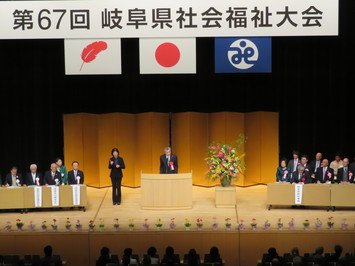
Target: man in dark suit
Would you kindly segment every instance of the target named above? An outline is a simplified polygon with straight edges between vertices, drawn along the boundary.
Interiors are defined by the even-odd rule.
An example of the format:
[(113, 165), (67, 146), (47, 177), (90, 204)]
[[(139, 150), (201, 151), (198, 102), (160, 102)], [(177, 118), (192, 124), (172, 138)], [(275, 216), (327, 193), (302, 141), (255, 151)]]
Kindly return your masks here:
[(290, 172), (294, 172), (297, 171), (297, 167), (299, 163), (300, 164), (299, 156), (299, 152), (294, 150), (293, 153), (293, 159), (289, 161), (288, 166), (288, 168), (292, 171)]
[(9, 174), (6, 175), (6, 177), (5, 182), (6, 186), (22, 186), (23, 184), (22, 176), (18, 171), (17, 167), (12, 167)]
[(62, 181), (61, 173), (57, 171), (57, 165), (54, 163), (52, 163), (50, 167), (50, 170), (45, 173), (43, 180), (44, 185), (59, 185), (63, 182)]
[(322, 163), (322, 167), (319, 167), (316, 172), (315, 177), (316, 184), (317, 183), (332, 183), (334, 179), (334, 171), (333, 169), (328, 167), (329, 162), (328, 159), (323, 159)]
[(305, 171), (305, 167), (302, 165), (298, 165), (297, 169), (298, 170), (292, 173), (290, 184), (291, 183), (301, 183), (306, 184), (310, 183), (310, 175), (309, 171)]
[(354, 181), (354, 172), (351, 172), (353, 171), (349, 169), (349, 160), (348, 158), (344, 158), (343, 161), (343, 167), (338, 169), (337, 180), (335, 180), (339, 183), (343, 183), (341, 182), (348, 183), (348, 182), (353, 183)]
[(165, 149), (164, 147), (165, 154), (160, 156), (160, 174), (171, 174), (178, 173), (178, 160), (176, 155), (171, 153), (171, 149), (170, 147), (166, 147)]
[(35, 164), (31, 164), (30, 167), (30, 172), (26, 174), (25, 178), (25, 182), (27, 186), (31, 186), (36, 185), (38, 186), (43, 185), (43, 182), (41, 174), (37, 172), (37, 165)]
[(318, 168), (321, 167), (322, 157), (322, 153), (318, 152), (315, 156), (315, 160), (312, 160), (310, 163), (311, 173), (312, 181), (315, 182), (315, 174)]
[(79, 163), (76, 161), (75, 160), (72, 164), (73, 170), (69, 171), (68, 174), (68, 183), (69, 185), (78, 184), (83, 184), (84, 182), (84, 172), (78, 169), (79, 167)]
[(308, 162), (308, 156), (306, 155), (302, 155), (300, 165), (303, 165), (305, 169), (305, 171), (310, 173), (311, 176), (311, 169), (312, 171), (310, 164)]
[(352, 163), (351, 162), (349, 167), (352, 172), (355, 173), (355, 157), (354, 160)]

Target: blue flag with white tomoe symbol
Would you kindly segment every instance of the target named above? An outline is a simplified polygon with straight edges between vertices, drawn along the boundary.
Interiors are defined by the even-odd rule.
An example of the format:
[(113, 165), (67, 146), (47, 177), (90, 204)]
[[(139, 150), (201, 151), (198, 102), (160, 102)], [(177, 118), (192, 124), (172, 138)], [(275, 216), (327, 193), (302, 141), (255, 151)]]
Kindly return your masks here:
[(243, 38), (245, 37), (238, 38), (234, 37), (232, 38), (215, 38), (215, 73), (271, 73), (272, 69), (272, 44), (271, 37), (253, 37)]

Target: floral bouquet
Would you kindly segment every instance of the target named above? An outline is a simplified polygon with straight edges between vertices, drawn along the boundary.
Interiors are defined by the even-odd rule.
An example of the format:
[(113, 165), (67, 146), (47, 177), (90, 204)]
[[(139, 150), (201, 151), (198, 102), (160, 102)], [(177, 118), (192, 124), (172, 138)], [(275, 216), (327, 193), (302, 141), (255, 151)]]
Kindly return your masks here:
[(213, 220), (212, 227), (213, 230), (218, 230), (218, 226), (217, 219), (216, 217), (212, 217)]
[(175, 230), (176, 229), (175, 218), (172, 218), (170, 222), (169, 228), (171, 229), (169, 230)]
[(115, 218), (114, 221), (113, 227), (115, 231), (118, 231), (119, 229), (119, 225), (120, 227), (119, 223), (119, 219), (117, 218)]
[(242, 145), (246, 142), (246, 138), (244, 135), (240, 134), (238, 139), (232, 144), (225, 144), (213, 143), (209, 145), (208, 150), (208, 157), (206, 158), (208, 169), (207, 173), (207, 177), (213, 181), (220, 180), (222, 186), (229, 186), (232, 180), (237, 180), (237, 176), (245, 170), (245, 164), (242, 160), (245, 154), (242, 150)]
[(250, 224), (252, 228), (252, 230), (256, 230), (257, 228), (257, 223), (255, 218), (253, 218), (251, 223)]
[(70, 231), (71, 229), (71, 223), (69, 217), (68, 217), (65, 224), (66, 231)]
[(81, 225), (79, 218), (76, 222), (75, 227), (78, 232), (81, 231), (82, 231), (82, 223)]
[(240, 220), (240, 221), (237, 225), (238, 229), (240, 230), (244, 230), (245, 228), (244, 220)]
[(226, 230), (231, 230), (231, 218), (226, 218), (225, 220), (225, 224)]
[(329, 217), (327, 222), (328, 228), (329, 230), (333, 229), (334, 224), (333, 217)]
[(43, 221), (41, 225), (42, 232), (43, 231), (47, 231), (47, 223), (46, 225), (47, 221)]
[[(51, 226), (53, 231), (56, 232), (58, 227), (58, 225), (56, 223), (56, 219), (53, 219), (52, 222)], [(42, 223), (42, 228), (43, 230), (43, 225), (45, 225), (45, 223)]]
[(35, 231), (35, 223), (34, 225), (32, 221), (30, 221), (28, 227), (30, 232), (31, 230), (31, 232)]
[(144, 219), (143, 228), (145, 230), (149, 230), (148, 218), (146, 218)]
[(89, 231), (91, 232), (95, 231), (94, 230), (95, 225), (93, 220), (90, 220), (89, 223)]
[(264, 229), (266, 230), (270, 230), (271, 226), (271, 224), (267, 219), (264, 224)]
[(322, 223), (318, 217), (316, 220), (315, 227), (316, 225), (316, 230), (321, 230), (322, 228)]
[(201, 218), (197, 218), (196, 223), (197, 228), (198, 230), (202, 230), (203, 226), (203, 220)]
[(128, 224), (130, 232), (131, 231), (135, 230), (134, 229), (134, 225), (135, 226), (133, 222), (135, 221), (133, 219), (129, 219), (129, 224)]
[(295, 218), (291, 218), (290, 222), (288, 223), (289, 227), (289, 230), (293, 230), (295, 228), (294, 219)]
[(279, 218), (277, 224), (279, 230), (282, 230), (283, 228), (283, 223), (281, 218)]
[(5, 231), (10, 232), (12, 227), (12, 225), (10, 221), (7, 221), (5, 227)]
[(103, 232), (105, 228), (105, 226), (104, 222), (102, 218), (100, 218), (99, 228), (100, 232)]
[(157, 221), (156, 225), (155, 223), (156, 229), (158, 231), (160, 231), (163, 225), (161, 221), (161, 218), (158, 218)]
[(341, 228), (342, 230), (346, 230), (348, 227), (347, 219), (345, 218), (344, 218), (341, 223)]
[(310, 223), (308, 219), (306, 219), (303, 221), (303, 225), (305, 230), (309, 229)]
[(186, 218), (185, 221), (184, 225), (186, 230), (190, 230), (191, 225), (190, 220)]
[(22, 219), (17, 219), (16, 222), (17, 229), (18, 231), (22, 231), (22, 229), (24, 225), (24, 223), (20, 220)]

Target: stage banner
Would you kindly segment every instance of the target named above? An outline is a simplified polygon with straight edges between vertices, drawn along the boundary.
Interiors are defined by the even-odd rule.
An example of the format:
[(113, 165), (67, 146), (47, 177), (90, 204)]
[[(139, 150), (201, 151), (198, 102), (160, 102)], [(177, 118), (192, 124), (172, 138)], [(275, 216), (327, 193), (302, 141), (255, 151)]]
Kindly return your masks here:
[(338, 35), (338, 9), (339, 4), (337, 0), (208, 0), (201, 1), (185, 0), (149, 0), (129, 0), (109, 1), (102, 0), (80, 1), (0, 1), (0, 39), (41, 39), (58, 38), (62, 39), (101, 38), (155, 38), (160, 37), (165, 38), (190, 37), (273, 36), (315, 36)]
[(159, 38), (156, 39), (144, 38), (139, 40), (140, 62), (140, 74), (177, 74), (181, 73), (188, 74), (192, 74), (196, 73), (196, 38), (171, 38), (167, 39)]
[(59, 187), (57, 186), (51, 186), (51, 190), (52, 202), (52, 206), (59, 206)]
[(73, 205), (76, 206), (80, 205), (80, 185), (70, 185), (72, 186), (73, 198)]
[(215, 38), (215, 73), (270, 73), (272, 69), (272, 51), (271, 38)]
[(42, 187), (39, 186), (35, 186), (34, 189), (34, 201), (35, 207), (42, 207)]
[(295, 204), (302, 204), (303, 188), (303, 184), (295, 184)]
[(65, 69), (66, 75), (87, 75), (121, 74), (121, 39), (65, 39), (64, 45), (65, 49)]

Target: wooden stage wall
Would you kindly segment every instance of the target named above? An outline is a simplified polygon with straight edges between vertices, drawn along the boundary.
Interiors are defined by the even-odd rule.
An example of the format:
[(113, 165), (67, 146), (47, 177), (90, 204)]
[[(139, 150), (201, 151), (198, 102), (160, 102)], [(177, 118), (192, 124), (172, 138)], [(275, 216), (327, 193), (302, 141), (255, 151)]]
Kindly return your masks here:
[(298, 247), (301, 254), (314, 252), (316, 247), (323, 246), (326, 252), (332, 253), (335, 244), (343, 245), (344, 253), (353, 253), (355, 245), (355, 231), (331, 231), (327, 230), (317, 231), (268, 231), (247, 231), (239, 232), (226, 232), (196, 231), (186, 232), (182, 231), (172, 232), (110, 232), (54, 233), (33, 232), (29, 233), (21, 232), (6, 233), (0, 232), (1, 240), (0, 244), (1, 254), (16, 254), (20, 255), (31, 254), (43, 254), (43, 248), (47, 245), (52, 245), (54, 254), (60, 254), (63, 260), (69, 261), (67, 265), (95, 265), (95, 260), (99, 257), (100, 249), (104, 246), (110, 247), (111, 254), (117, 254), (121, 258), (125, 247), (132, 247), (134, 253), (142, 257), (150, 246), (155, 246), (161, 257), (167, 246), (173, 246), (176, 253), (183, 257), (193, 247), (202, 256), (209, 251), (210, 247), (217, 246), (227, 266), (251, 266), (256, 265), (257, 260), (261, 259), (263, 253), (266, 253), (269, 247), (275, 247), (280, 255), (287, 253), (294, 247)]
[[(85, 183), (90, 186), (101, 187), (110, 185), (108, 162), (112, 147), (118, 147), (127, 167), (124, 171), (123, 185), (134, 187), (140, 186), (140, 173), (159, 173), (159, 157), (163, 152), (163, 148), (169, 145), (169, 114), (163, 113), (152, 113), (130, 114), (121, 113), (97, 114), (78, 113), (64, 115), (64, 152), (65, 164), (69, 170), (72, 161), (76, 160), (80, 162), (80, 167), (85, 173)], [(278, 127), (278, 113), (264, 112), (242, 113), (225, 112), (213, 113), (204, 113), (187, 112), (172, 114), (172, 150), (179, 157), (179, 173), (193, 172), (193, 185), (213, 186), (219, 182), (214, 183), (204, 178), (207, 170), (205, 159), (207, 154), (207, 147), (212, 141), (223, 142), (231, 142), (237, 139), (241, 132), (249, 138), (244, 146), (246, 154), (245, 161), (248, 168), (235, 184), (242, 186), (273, 182), (275, 178), (275, 172), (278, 165), (279, 148)]]

